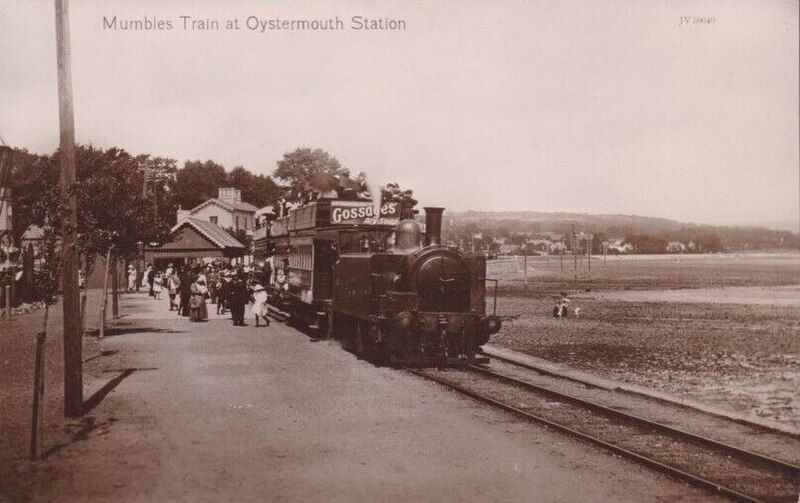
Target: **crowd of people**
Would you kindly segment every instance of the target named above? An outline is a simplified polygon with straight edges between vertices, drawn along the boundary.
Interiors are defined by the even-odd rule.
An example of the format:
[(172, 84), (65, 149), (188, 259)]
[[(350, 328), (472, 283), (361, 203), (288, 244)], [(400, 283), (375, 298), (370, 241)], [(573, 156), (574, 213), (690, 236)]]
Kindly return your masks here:
[(145, 288), (151, 298), (158, 300), (165, 296), (169, 301), (169, 311), (176, 311), (179, 316), (188, 317), (191, 322), (200, 322), (208, 319), (208, 304), (214, 305), (217, 315), (225, 315), (229, 310), (234, 326), (245, 326), (245, 308), (248, 303), (253, 303), (251, 311), (255, 318), (255, 326), (269, 326), (267, 286), (274, 285), (281, 287), (286, 286), (286, 269), (288, 265), (285, 261), (283, 267), (276, 270), (271, 258), (256, 266), (233, 266), (223, 263), (207, 263), (180, 265), (168, 264), (166, 268), (161, 269), (149, 264), (141, 271), (132, 264), (128, 270), (128, 292), (138, 292)]

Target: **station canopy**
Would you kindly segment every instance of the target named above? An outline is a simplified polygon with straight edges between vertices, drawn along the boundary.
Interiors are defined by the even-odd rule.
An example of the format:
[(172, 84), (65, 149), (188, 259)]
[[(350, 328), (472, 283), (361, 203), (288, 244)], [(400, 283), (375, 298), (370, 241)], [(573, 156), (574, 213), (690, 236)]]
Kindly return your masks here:
[(240, 257), (246, 252), (246, 247), (222, 228), (211, 222), (189, 217), (182, 220), (171, 229), (171, 238), (169, 242), (157, 247), (145, 247), (144, 251), (145, 261), (150, 262), (160, 259), (168, 259), (172, 260), (183, 259), (190, 261), (194, 259), (213, 258), (231, 258)]

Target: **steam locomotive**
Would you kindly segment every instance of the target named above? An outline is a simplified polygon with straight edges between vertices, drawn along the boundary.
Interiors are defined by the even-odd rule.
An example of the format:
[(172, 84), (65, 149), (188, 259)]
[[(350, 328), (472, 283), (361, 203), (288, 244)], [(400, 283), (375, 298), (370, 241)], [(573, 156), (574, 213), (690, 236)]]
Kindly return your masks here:
[(377, 363), (387, 363), (397, 366), (452, 366), (480, 360), (479, 349), (502, 325), (496, 313), (496, 291), (491, 315), (486, 312), (486, 264), (484, 256), (464, 253), (452, 247), (441, 244), (442, 208), (426, 207), (424, 241), (421, 226), (412, 218), (401, 219), (403, 209), (399, 203), (387, 202), (377, 211), (369, 201), (322, 200), (291, 210), (255, 236), (256, 254), (274, 253), (276, 268), (285, 264), (287, 281), (280, 288), (272, 287), (272, 302), (280, 314), (293, 322), (314, 326), (325, 337), (341, 339), (356, 354)]

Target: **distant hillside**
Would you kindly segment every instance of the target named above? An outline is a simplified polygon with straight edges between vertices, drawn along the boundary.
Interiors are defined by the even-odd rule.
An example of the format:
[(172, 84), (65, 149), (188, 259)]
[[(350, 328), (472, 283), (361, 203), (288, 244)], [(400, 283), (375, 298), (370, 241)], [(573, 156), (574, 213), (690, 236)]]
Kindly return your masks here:
[(793, 232), (797, 232), (800, 228), (800, 220), (783, 220), (779, 221), (774, 221), (753, 223), (752, 226), (757, 227), (764, 227), (773, 230), (787, 230)]
[(619, 229), (622, 233), (629, 232), (636, 233), (674, 231), (690, 225), (663, 218), (613, 214), (587, 214), (560, 212), (535, 212), (531, 211), (507, 212), (492, 212), (469, 211), (465, 212), (448, 212), (447, 216), (457, 221), (466, 222), (484, 223), (488, 225), (519, 227), (519, 230), (563, 232), (570, 231), (574, 225), (576, 231), (592, 232), (611, 229)]
[(565, 235), (573, 231), (602, 235), (606, 238), (630, 238), (629, 241), (646, 237), (666, 242), (675, 240), (686, 242), (697, 239), (718, 241), (723, 249), (729, 251), (782, 249), (797, 249), (800, 244), (798, 233), (755, 226), (721, 226), (685, 223), (663, 218), (615, 214), (586, 214), (561, 212), (507, 211), (492, 212), (481, 211), (445, 212), (445, 222), (457, 235), (467, 229), (472, 231), (486, 233), (491, 236), (508, 236), (512, 234), (523, 234), (527, 235), (545, 232)]

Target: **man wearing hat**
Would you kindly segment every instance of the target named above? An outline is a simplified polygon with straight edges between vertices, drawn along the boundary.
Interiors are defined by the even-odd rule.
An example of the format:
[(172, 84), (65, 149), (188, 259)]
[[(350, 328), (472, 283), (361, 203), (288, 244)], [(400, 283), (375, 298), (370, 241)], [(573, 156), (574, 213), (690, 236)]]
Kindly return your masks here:
[(185, 317), (190, 317), (190, 310), (191, 286), (194, 282), (192, 273), (189, 267), (187, 265), (181, 272), (179, 276), (180, 283), (179, 290), (179, 297), (180, 301), (179, 306), (179, 315)]
[(249, 300), (249, 292), (244, 280), (244, 272), (240, 269), (230, 283), (229, 288), (228, 298), (226, 302), (230, 309), (234, 326), (245, 326), (244, 319), (245, 306)]

